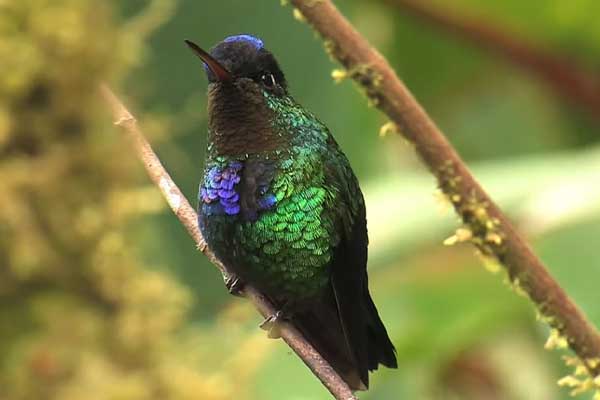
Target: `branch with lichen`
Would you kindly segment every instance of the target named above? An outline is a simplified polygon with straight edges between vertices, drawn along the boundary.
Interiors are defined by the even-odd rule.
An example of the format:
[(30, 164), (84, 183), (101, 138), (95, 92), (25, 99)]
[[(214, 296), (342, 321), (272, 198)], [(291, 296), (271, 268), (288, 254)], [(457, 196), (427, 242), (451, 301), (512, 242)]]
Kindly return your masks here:
[(427, 1), (419, 0), (383, 0), (383, 2), (438, 28), (485, 50), (490, 51), (534, 75), (544, 82), (562, 97), (586, 110), (590, 116), (596, 120), (600, 120), (600, 80), (597, 75), (583, 68), (565, 55), (555, 54), (493, 24), (493, 21), (486, 21), (479, 18), (472, 18), (454, 13), (449, 9), (439, 8)]
[[(495, 260), (505, 268), (514, 287), (525, 294), (536, 305), (539, 312), (560, 337), (564, 339), (579, 358), (579, 363), (586, 371), (588, 380), (600, 375), (600, 335), (578, 307), (553, 278), (527, 242), (516, 230), (508, 219), (475, 179), (457, 152), (403, 83), (385, 59), (345, 18), (330, 0), (290, 0), (291, 4), (296, 8), (295, 15), (300, 14), (323, 38), (327, 52), (345, 68), (346, 74), (359, 84), (371, 103), (387, 115), (396, 128), (386, 127), (385, 132), (394, 131), (400, 133), (414, 145), (415, 150), (437, 180), (439, 187), (451, 203), (464, 224), (456, 236), (456, 241), (464, 240), (472, 243), (485, 258)], [(337, 71), (337, 77), (345, 74)]]
[[(172, 210), (194, 241), (199, 249), (222, 273), (226, 277), (231, 275), (227, 266), (220, 262), (214, 254), (208, 247), (198, 227), (196, 213), (169, 175), (139, 128), (136, 120), (123, 104), (107, 86), (101, 85), (101, 91), (102, 95), (111, 108), (116, 125), (120, 126), (128, 135), (151, 180), (160, 190)], [(337, 400), (357, 400), (346, 383), (301, 334), (294, 326), (282, 320), (278, 325), (278, 334), (302, 360)], [(250, 285), (246, 284), (243, 290), (244, 296), (250, 300), (264, 318), (274, 315), (276, 311), (271, 303), (258, 291)]]

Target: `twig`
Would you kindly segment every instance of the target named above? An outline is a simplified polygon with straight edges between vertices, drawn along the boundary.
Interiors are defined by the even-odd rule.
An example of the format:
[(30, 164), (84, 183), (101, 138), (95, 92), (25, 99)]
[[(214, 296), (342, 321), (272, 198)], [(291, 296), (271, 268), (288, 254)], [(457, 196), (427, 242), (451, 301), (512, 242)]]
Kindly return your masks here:
[(468, 238), (486, 256), (495, 258), (505, 267), (515, 287), (523, 290), (536, 305), (549, 324), (564, 336), (573, 350), (594, 376), (600, 374), (600, 336), (581, 311), (552, 277), (524, 239), (519, 235), (509, 220), (476, 181), (459, 155), (395, 73), (388, 63), (355, 29), (340, 13), (330, 0), (289, 0), (302, 16), (323, 37), (327, 51), (346, 68), (346, 74), (352, 77), (365, 91), (371, 102), (384, 112), (396, 126), (398, 131), (410, 141), (421, 158), (438, 180), (439, 187), (447, 195), (469, 232)]
[[(228, 268), (222, 264), (208, 247), (198, 227), (196, 213), (187, 200), (168, 174), (138, 126), (135, 118), (109, 88), (105, 85), (101, 85), (101, 93), (111, 108), (116, 125), (122, 127), (132, 140), (134, 147), (150, 178), (160, 190), (174, 213), (197, 245), (198, 249), (226, 276), (230, 275)], [(357, 400), (346, 383), (309, 343), (305, 340), (299, 331), (289, 323), (282, 322), (280, 332), (282, 338), (302, 360), (337, 400)], [(259, 292), (250, 285), (245, 285), (244, 294), (254, 305), (263, 317), (272, 316), (275, 312), (273, 305)]]
[(383, 2), (393, 6), (424, 21), (437, 28), (442, 29), (483, 49), (497, 54), (512, 63), (530, 72), (545, 82), (560, 95), (574, 104), (578, 104), (587, 111), (589, 115), (598, 121), (600, 120), (600, 79), (595, 75), (581, 67), (565, 56), (555, 54), (528, 41), (496, 26), (490, 21), (461, 16), (448, 9), (444, 10), (435, 8), (429, 1), (421, 0), (383, 0)]

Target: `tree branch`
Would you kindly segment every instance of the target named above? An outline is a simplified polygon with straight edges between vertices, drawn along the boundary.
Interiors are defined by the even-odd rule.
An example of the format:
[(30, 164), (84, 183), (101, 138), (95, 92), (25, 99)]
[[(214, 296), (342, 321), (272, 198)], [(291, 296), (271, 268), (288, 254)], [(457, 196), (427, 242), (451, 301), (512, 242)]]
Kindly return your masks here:
[[(160, 190), (172, 210), (197, 245), (198, 249), (219, 269), (224, 276), (230, 276), (229, 268), (222, 264), (208, 247), (198, 227), (196, 213), (169, 175), (139, 128), (135, 118), (109, 88), (105, 85), (101, 85), (101, 94), (112, 109), (112, 113), (117, 125), (121, 127), (127, 132), (140, 159), (143, 163), (150, 178)], [(282, 338), (302, 360), (337, 400), (357, 400), (346, 383), (335, 371), (305, 339), (297, 329), (287, 322), (281, 322), (280, 334)], [(250, 285), (245, 285), (244, 294), (254, 305), (263, 317), (273, 316), (276, 311), (273, 306), (263, 295)]]
[(581, 311), (552, 277), (524, 239), (515, 229), (512, 224), (474, 178), (463, 161), (439, 129), (401, 81), (385, 59), (355, 29), (340, 13), (330, 0), (290, 0), (304, 19), (308, 21), (324, 39), (326, 51), (346, 68), (345, 74), (353, 78), (364, 90), (372, 103), (387, 115), (395, 125), (397, 131), (411, 142), (422, 160), (437, 179), (440, 188), (446, 194), (468, 230), (468, 238), (485, 256), (494, 257), (505, 267), (513, 284), (524, 291), (536, 305), (549, 324), (565, 337), (569, 345), (592, 375), (600, 374), (600, 336)]
[(435, 27), (450, 33), (483, 49), (495, 53), (510, 62), (532, 73), (546, 83), (558, 94), (572, 103), (581, 106), (595, 121), (600, 121), (600, 79), (589, 71), (585, 70), (565, 56), (554, 54), (529, 42), (525, 39), (505, 31), (496, 26), (491, 22), (459, 15), (448, 9), (444, 10), (435, 8), (430, 2), (423, 0), (383, 0), (383, 2), (399, 9)]

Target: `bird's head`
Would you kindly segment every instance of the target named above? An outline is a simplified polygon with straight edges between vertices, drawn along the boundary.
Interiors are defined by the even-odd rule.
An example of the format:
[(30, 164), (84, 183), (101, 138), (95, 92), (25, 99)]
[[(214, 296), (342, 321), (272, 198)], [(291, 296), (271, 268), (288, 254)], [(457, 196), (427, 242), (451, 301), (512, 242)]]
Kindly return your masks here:
[(264, 90), (281, 94), (286, 91), (287, 87), (284, 75), (272, 53), (265, 48), (262, 40), (250, 35), (238, 35), (228, 37), (207, 52), (191, 41), (187, 40), (185, 42), (204, 63), (208, 80), (210, 84), (235, 85), (241, 82), (251, 83)]
[[(272, 103), (288, 95), (285, 77), (272, 53), (265, 48), (262, 40), (250, 35), (238, 35), (228, 37), (207, 52), (190, 40), (184, 41), (203, 62), (209, 85), (209, 125), (213, 135), (220, 136), (222, 141), (227, 141), (230, 147), (233, 142), (242, 141), (247, 143), (251, 140), (261, 146), (272, 144), (276, 137), (272, 134), (272, 122), (274, 113)], [(212, 140), (220, 139), (216, 137)]]

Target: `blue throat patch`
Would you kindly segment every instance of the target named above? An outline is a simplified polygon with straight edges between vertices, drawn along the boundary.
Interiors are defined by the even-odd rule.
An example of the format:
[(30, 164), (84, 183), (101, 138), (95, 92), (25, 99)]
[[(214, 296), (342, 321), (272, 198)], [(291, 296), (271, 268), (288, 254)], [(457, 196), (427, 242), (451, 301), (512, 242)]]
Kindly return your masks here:
[[(241, 210), (240, 197), (239, 193), (236, 189), (241, 179), (243, 164), (238, 161), (232, 161), (225, 165), (212, 167), (206, 174), (199, 188), (198, 198), (202, 206), (202, 212), (209, 216), (214, 215), (238, 215)], [(276, 196), (272, 193), (269, 193), (267, 185), (258, 186), (258, 191), (256, 201), (256, 209), (246, 210), (244, 217), (254, 222), (257, 219), (259, 211), (263, 211), (271, 209), (277, 202)]]
[(225, 43), (236, 42), (240, 42), (238, 41), (250, 43), (252, 45), (258, 50), (262, 49), (264, 46), (264, 44), (262, 40), (258, 38), (251, 35), (243, 34), (242, 35), (238, 35), (227, 37), (224, 41)]
[(240, 162), (231, 162), (226, 168), (212, 167), (205, 178), (204, 184), (200, 187), (199, 198), (203, 203), (208, 204), (215, 203), (219, 205), (218, 210), (210, 209), (217, 212), (222, 211), (228, 215), (236, 215), (240, 212), (239, 196), (234, 187), (240, 182), (242, 165)]

